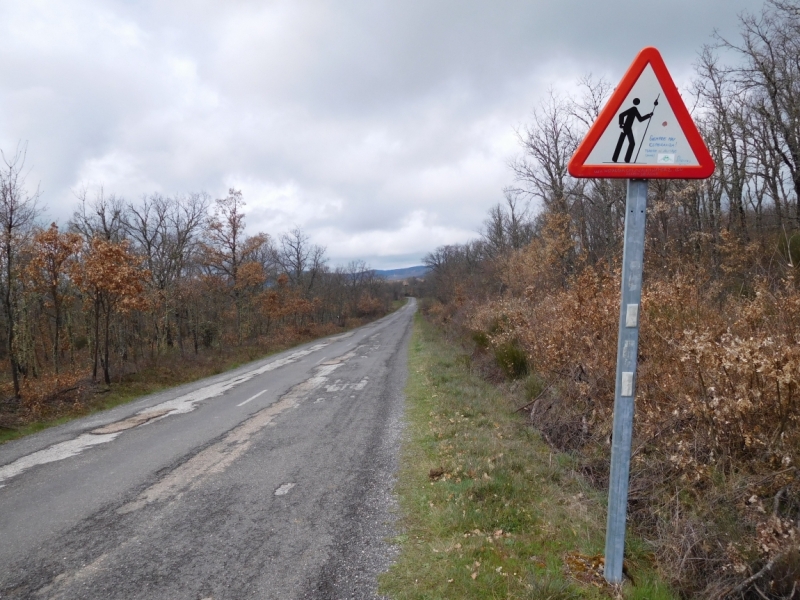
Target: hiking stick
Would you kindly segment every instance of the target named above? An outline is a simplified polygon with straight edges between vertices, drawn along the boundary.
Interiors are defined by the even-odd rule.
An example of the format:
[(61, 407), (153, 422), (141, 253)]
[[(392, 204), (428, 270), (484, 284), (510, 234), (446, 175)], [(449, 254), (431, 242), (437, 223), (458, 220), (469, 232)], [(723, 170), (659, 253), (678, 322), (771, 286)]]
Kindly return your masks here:
[(658, 100), (660, 97), (660, 92), (654, 102), (653, 110), (651, 111), (651, 115), (648, 119), (647, 125), (635, 157), (634, 159), (634, 163), (637, 162), (640, 151), (648, 130), (649, 129), (649, 125), (652, 120), (654, 113), (655, 109), (658, 104)]

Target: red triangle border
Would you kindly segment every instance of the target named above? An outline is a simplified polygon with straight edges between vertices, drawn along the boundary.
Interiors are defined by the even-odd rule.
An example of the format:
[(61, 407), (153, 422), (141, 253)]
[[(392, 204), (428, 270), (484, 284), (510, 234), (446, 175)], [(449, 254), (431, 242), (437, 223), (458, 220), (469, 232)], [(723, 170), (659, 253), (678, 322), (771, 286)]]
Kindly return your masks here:
[[(715, 169), (715, 164), (658, 50), (653, 47), (647, 47), (640, 51), (573, 155), (568, 165), (568, 172), (575, 178), (620, 178), (643, 179), (704, 179), (710, 177)], [(586, 165), (585, 162), (596, 144), (611, 122), (616, 116), (622, 104), (648, 64), (650, 64), (699, 164), (691, 166), (674, 166), (629, 164), (609, 165)]]

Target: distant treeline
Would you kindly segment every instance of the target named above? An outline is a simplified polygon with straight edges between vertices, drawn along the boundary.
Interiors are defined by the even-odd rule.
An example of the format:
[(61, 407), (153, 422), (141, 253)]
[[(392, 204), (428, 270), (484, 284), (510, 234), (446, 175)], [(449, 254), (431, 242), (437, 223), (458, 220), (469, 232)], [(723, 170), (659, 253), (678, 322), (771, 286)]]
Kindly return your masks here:
[(274, 237), (264, 233), (246, 234), (243, 193), (232, 188), (225, 198), (212, 200), (205, 192), (165, 196), (155, 192), (131, 203), (101, 189), (80, 191), (75, 214), (65, 226), (41, 227), (37, 193), (27, 190), (24, 179), (25, 146), (20, 146), (13, 155), (4, 155), (0, 171), (0, 357), (7, 362), (4, 397), (34, 404), (88, 376), (110, 383), (115, 372), (120, 375), (151, 364), (165, 354), (193, 355), (209, 349), (259, 344), (274, 347), (279, 341), (324, 334), (385, 313), (399, 292), (360, 260), (343, 267), (329, 268), (324, 248), (313, 244), (299, 227)]

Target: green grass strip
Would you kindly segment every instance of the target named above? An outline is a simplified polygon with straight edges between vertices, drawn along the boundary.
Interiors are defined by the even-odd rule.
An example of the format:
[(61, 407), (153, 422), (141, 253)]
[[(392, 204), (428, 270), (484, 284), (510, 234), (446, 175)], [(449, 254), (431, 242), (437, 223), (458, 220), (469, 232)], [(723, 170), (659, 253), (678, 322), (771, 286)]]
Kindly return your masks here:
[[(406, 414), (407, 426), (397, 487), (401, 512), (398, 560), (380, 580), (381, 593), (395, 599), (481, 598), (532, 598), (541, 599), (608, 598), (620, 593), (603, 586), (590, 572), (582, 573), (568, 557), (591, 557), (603, 554), (605, 515), (604, 499), (574, 471), (574, 460), (566, 454), (552, 452), (497, 388), (469, 373), (469, 358), (444, 340), (440, 333), (417, 314), (410, 348)], [(631, 539), (629, 566), (637, 585), (625, 584), (621, 592), (624, 598), (657, 600), (674, 597), (664, 584), (658, 584), (643, 545)], [(565, 563), (573, 565), (568, 573)]]

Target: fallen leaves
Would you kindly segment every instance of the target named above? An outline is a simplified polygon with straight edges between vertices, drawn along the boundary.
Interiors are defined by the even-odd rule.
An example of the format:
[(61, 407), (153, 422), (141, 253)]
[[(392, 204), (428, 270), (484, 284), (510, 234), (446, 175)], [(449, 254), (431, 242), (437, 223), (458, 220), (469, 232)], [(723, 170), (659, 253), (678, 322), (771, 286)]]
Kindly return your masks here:
[(603, 575), (604, 565), (604, 557), (601, 555), (588, 556), (577, 552), (572, 552), (565, 555), (564, 560), (565, 569), (569, 575), (579, 582), (602, 588), (608, 585)]
[(429, 480), (435, 481), (441, 478), (445, 473), (444, 467), (434, 468), (430, 469), (429, 474)]

